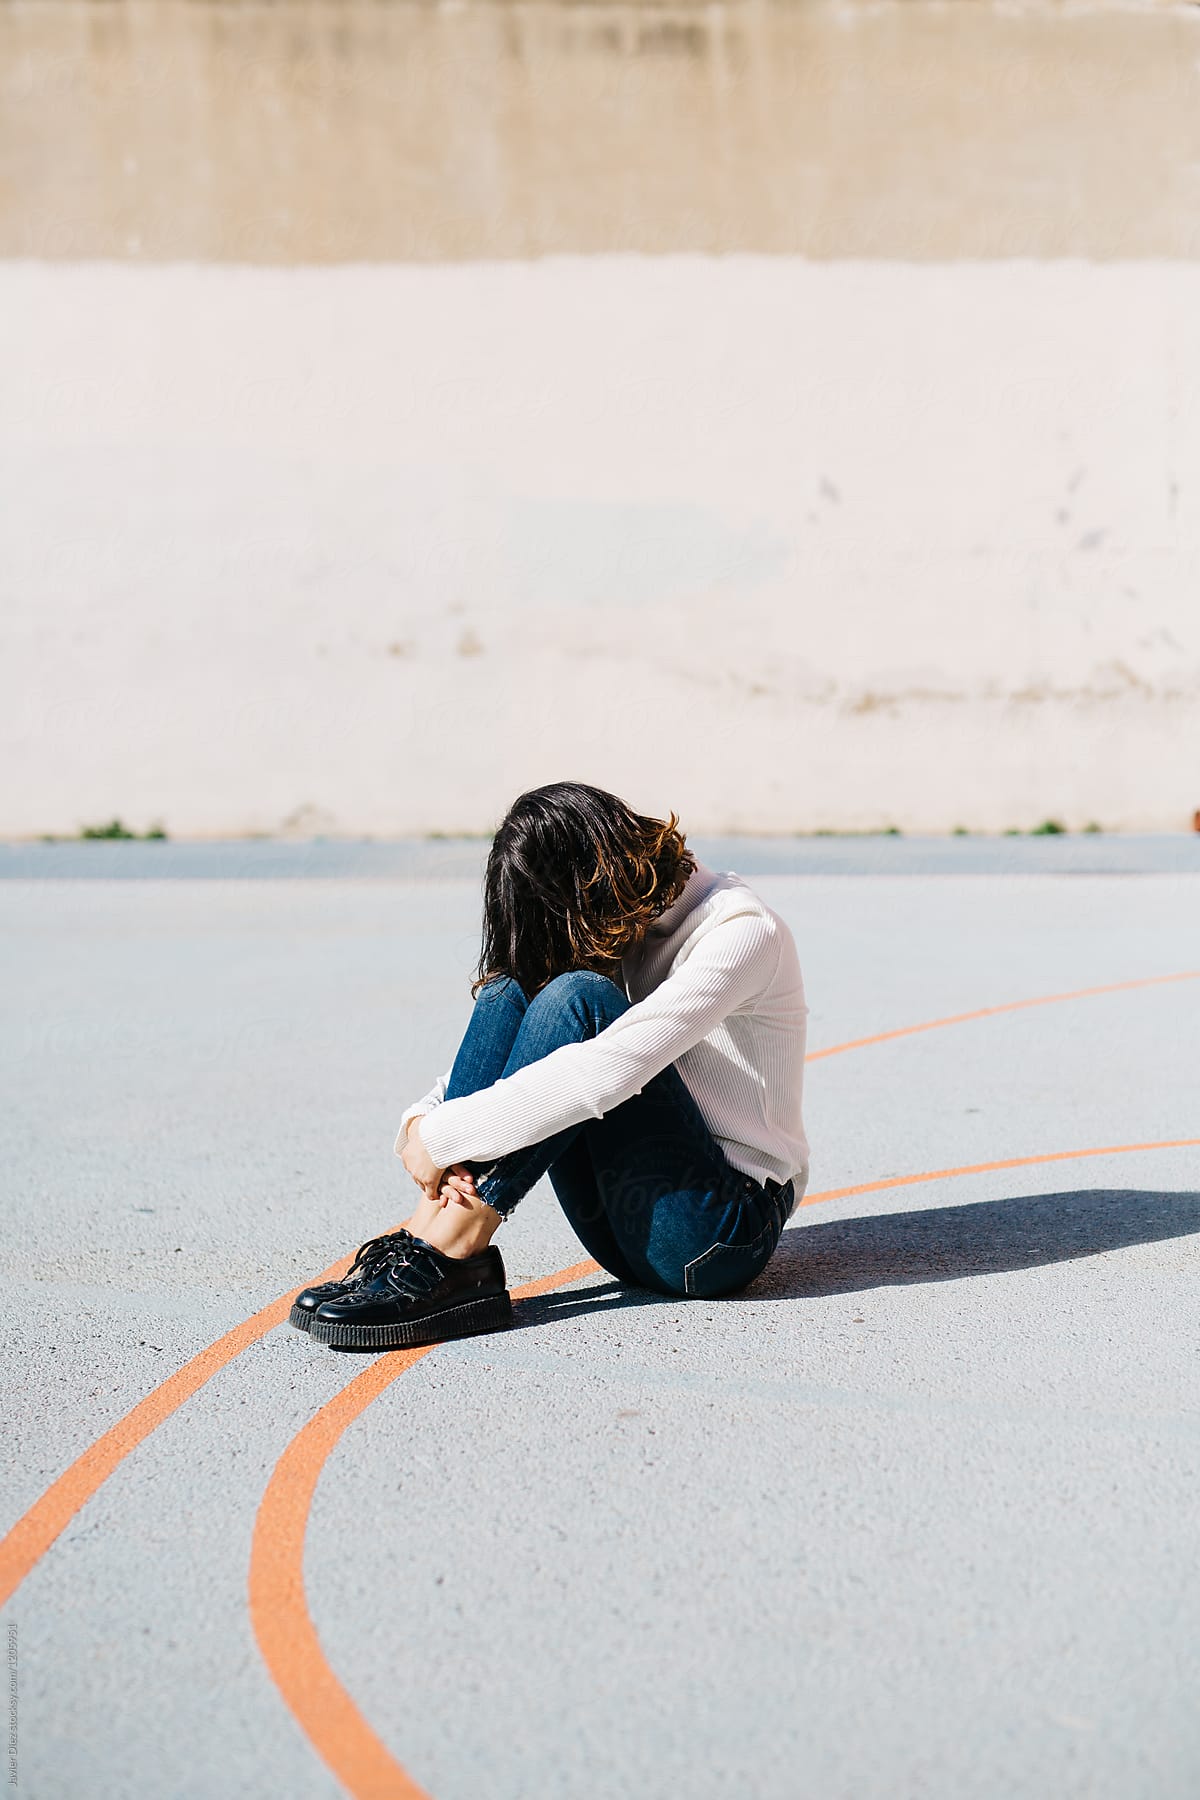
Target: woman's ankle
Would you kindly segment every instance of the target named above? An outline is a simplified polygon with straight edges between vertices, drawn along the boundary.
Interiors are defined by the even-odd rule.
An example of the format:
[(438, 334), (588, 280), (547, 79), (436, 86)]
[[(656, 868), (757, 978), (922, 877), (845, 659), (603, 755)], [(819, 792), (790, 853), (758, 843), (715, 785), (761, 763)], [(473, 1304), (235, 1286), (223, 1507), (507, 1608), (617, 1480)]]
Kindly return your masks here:
[(429, 1231), (440, 1214), (440, 1206), (431, 1202), (423, 1196), (409, 1217), (403, 1221), (403, 1228), (418, 1238), (427, 1239)]
[(452, 1257), (463, 1258), (478, 1254), (487, 1247), (501, 1221), (501, 1215), (483, 1201), (476, 1199), (470, 1202), (452, 1201), (437, 1209), (426, 1230), (419, 1234), (441, 1252)]

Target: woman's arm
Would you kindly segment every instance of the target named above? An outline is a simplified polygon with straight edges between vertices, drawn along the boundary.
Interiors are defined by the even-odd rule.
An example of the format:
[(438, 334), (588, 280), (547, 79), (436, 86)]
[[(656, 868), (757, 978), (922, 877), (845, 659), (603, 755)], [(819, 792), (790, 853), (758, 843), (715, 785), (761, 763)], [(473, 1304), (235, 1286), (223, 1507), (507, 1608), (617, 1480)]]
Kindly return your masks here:
[(419, 1115), (424, 1115), (443, 1103), (451, 1072), (449, 1070), (444, 1074), (439, 1076), (429, 1092), (406, 1108), (402, 1116), (394, 1148), (396, 1155), (402, 1154), (411, 1120)]
[(763, 992), (773, 978), (781, 952), (780, 929), (771, 915), (755, 911), (723, 917), (698, 939), (680, 965), (650, 994), (630, 1008), (593, 1038), (564, 1045), (476, 1093), (445, 1100), (421, 1125), (421, 1138), (435, 1164), (443, 1169), (465, 1160), (489, 1160), (544, 1139), (571, 1124), (607, 1114), (712, 1031), (724, 1019)]

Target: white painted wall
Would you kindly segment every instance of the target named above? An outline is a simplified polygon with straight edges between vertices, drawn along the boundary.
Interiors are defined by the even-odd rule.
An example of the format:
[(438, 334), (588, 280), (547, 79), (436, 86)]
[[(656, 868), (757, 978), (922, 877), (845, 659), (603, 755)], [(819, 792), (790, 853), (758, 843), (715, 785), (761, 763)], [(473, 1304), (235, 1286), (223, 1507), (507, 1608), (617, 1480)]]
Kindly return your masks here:
[(117, 813), (137, 828), (161, 818), (174, 836), (288, 829), (381, 833), (490, 829), (520, 788), (569, 775), (598, 782), (704, 830), (1028, 828), (1048, 816), (1133, 829), (1189, 828), (1200, 794), (1200, 271), (1188, 263), (810, 263), (792, 257), (607, 256), (522, 262), (281, 268), (0, 263), (2, 685), (0, 834), (64, 832)]

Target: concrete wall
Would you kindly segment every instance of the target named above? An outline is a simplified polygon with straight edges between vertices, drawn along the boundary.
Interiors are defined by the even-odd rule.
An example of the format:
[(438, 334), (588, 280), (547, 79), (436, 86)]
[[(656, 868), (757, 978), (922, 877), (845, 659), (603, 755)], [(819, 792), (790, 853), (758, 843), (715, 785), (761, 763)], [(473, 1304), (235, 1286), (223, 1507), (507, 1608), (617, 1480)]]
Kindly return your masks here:
[(293, 270), (3, 266), (5, 629), (0, 740), (10, 770), (0, 830), (61, 831), (115, 811), (177, 831), (486, 829), (518, 787), (572, 773), (684, 812), (694, 828), (1030, 826), (1051, 813), (1072, 824), (1182, 827), (1199, 801), (1200, 271), (1186, 264), (809, 264), (794, 258), (609, 258), (511, 264)]
[(520, 787), (574, 773), (707, 830), (1027, 828), (1052, 815), (1073, 826), (1186, 829), (1200, 800), (1200, 276), (1191, 257), (1200, 209), (1200, 18), (1195, 9), (1006, 9), (980, 5), (637, 7), (75, 4), (0, 10), (0, 246), (1, 754), (0, 833), (66, 832), (113, 815), (176, 833), (488, 830)]

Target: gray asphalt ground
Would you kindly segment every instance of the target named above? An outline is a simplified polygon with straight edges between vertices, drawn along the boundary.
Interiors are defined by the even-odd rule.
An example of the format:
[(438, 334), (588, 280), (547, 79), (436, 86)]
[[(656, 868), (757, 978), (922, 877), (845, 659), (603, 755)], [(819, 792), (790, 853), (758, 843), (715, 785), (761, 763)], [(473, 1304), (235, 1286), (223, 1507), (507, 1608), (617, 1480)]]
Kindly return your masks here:
[[(435, 1800), (769, 1797), (773, 1800), (1191, 1800), (1200, 1789), (1199, 1147), (1137, 1150), (886, 1187), (803, 1208), (756, 1286), (721, 1303), (673, 1302), (592, 1279), (521, 1305), (521, 1329), (438, 1348), (385, 1390), (336, 1446), (318, 1486), (304, 1562), (308, 1601), (328, 1662), (394, 1756)], [(471, 874), (276, 879), (191, 872), (170, 880), (49, 878), (12, 865), (0, 888), (4, 992), (5, 1529), (108, 1426), (219, 1334), (407, 1212), (412, 1189), (391, 1147), (400, 1111), (449, 1062), (466, 1019), (480, 903)], [(123, 1462), (31, 1572), (6, 1609), (18, 1645), (19, 1795), (178, 1800), (343, 1794), (273, 1686), (248, 1623), (247, 1574), (254, 1517), (271, 1471), (298, 1429), (365, 1367), (281, 1326), (226, 1367)], [(1182, 980), (1007, 1012), (814, 1060), (806, 1073), (812, 1193), (1011, 1158), (1200, 1136), (1200, 982)], [(1195, 873), (924, 873), (906, 845), (900, 874), (754, 873), (755, 886), (795, 930), (810, 1003), (810, 1051), (956, 1013), (1200, 968), (1200, 884)], [(581, 1253), (542, 1183), (499, 1235), (513, 1285), (578, 1262)], [(1098, 841), (1125, 871), (1146, 865), (1145, 846)], [(80, 846), (171, 857), (185, 846)], [(718, 866), (755, 868), (734, 846)]]

